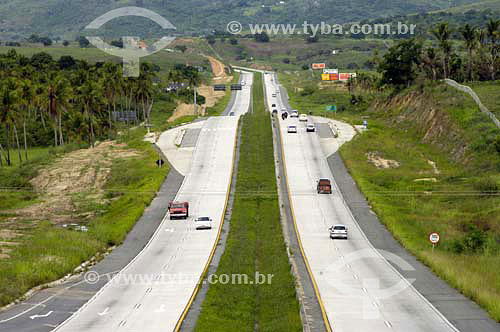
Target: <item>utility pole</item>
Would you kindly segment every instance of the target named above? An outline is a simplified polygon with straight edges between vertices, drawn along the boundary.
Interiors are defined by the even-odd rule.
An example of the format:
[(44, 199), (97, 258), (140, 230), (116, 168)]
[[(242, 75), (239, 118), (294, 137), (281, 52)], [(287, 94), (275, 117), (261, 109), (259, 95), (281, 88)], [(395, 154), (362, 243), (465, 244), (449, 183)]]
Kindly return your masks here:
[(194, 111), (197, 116), (197, 89), (195, 85), (194, 87)]

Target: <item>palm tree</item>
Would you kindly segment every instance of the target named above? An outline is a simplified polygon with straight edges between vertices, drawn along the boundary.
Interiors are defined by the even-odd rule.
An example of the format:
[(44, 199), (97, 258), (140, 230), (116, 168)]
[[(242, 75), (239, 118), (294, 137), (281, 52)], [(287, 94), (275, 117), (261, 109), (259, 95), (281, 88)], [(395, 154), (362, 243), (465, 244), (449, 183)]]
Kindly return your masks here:
[(0, 123), (3, 123), (5, 128), (6, 150), (6, 162), (8, 166), (11, 166), (10, 148), (11, 130), (15, 123), (15, 110), (17, 99), (16, 87), (14, 79), (8, 78), (1, 88), (0, 93)]
[(24, 148), (25, 152), (25, 159), (28, 160), (27, 134), (26, 131), (26, 121), (28, 117), (29, 119), (31, 108), (32, 110), (34, 99), (34, 94), (32, 82), (28, 79), (23, 79), (18, 81), (20, 82), (19, 86), (20, 108), (22, 117), (23, 127)]
[(72, 90), (70, 83), (66, 78), (59, 74), (53, 81), (52, 86), (56, 101), (55, 124), (56, 129), (59, 133), (59, 144), (60, 146), (64, 145), (64, 138), (62, 130), (62, 113), (61, 109), (67, 113), (72, 106), (71, 101), (73, 95)]
[(499, 45), (497, 45), (497, 39), (500, 35), (500, 30), (499, 32), (500, 24), (500, 19), (490, 19), (487, 24), (486, 28), (487, 36), (490, 41), (491, 45), (491, 63), (490, 65), (491, 79), (495, 81), (495, 73), (496, 69), (495, 66), (498, 54)]
[(475, 47), (476, 49), (477, 41), (477, 33), (475, 28), (470, 26), (471, 25), (467, 24), (460, 30), (463, 40), (464, 38), (465, 44), (469, 54), (468, 69), (468, 77), (469, 81), (472, 81), (472, 72), (473, 54)]
[(434, 48), (430, 47), (425, 49), (422, 55), (422, 60), (424, 65), (425, 65), (424, 69), (430, 68), (432, 77), (432, 79), (434, 82), (437, 78), (437, 66), (438, 68), (437, 61), (437, 56), (435, 51)]
[(443, 64), (444, 78), (447, 79), (449, 72), (449, 59), (451, 51), (451, 45), (449, 40), (451, 33), (449, 28), (448, 23), (442, 23), (431, 29), (431, 33), (435, 36), (439, 43), (439, 47), (440, 47), (443, 54), (442, 58)]
[(102, 99), (102, 90), (94, 79), (89, 78), (83, 85), (79, 87), (79, 100), (83, 107), (84, 115), (86, 116), (89, 126), (89, 143), (92, 148), (95, 142), (94, 117), (96, 112)]

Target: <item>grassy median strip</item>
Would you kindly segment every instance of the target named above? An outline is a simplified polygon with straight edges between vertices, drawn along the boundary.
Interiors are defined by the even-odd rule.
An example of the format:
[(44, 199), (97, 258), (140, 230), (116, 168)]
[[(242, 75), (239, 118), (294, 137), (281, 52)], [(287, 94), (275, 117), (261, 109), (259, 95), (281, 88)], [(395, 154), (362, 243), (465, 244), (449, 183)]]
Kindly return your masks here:
[[(295, 291), (295, 285), (287, 255), (280, 222), (280, 214), (275, 175), (271, 121), (264, 109), (263, 89), (261, 74), (256, 74), (253, 90), (254, 102), (254, 113), (245, 115), (242, 119), (242, 137), (236, 191), (226, 248), (216, 272), (217, 276), (230, 275), (228, 284), (216, 283), (211, 284), (196, 326), (196, 331), (302, 331), (298, 300)], [(244, 275), (248, 276), (248, 283), (237, 283), (238, 279), (231, 276)], [(265, 282), (262, 276), (259, 281), (255, 277), (257, 272), (265, 277)]]

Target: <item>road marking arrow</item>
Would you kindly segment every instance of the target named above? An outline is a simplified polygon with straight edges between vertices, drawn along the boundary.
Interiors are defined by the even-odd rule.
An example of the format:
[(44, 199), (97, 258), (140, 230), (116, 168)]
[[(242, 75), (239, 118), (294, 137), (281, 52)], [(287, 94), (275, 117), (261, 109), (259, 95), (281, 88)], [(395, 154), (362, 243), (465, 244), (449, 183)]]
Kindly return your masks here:
[(43, 315), (34, 315), (30, 316), (30, 319), (43, 318), (47, 317), (53, 313), (53, 311), (49, 311), (49, 312)]
[(100, 313), (98, 313), (99, 316), (103, 316), (107, 314), (109, 311), (109, 307), (106, 307), (104, 311)]

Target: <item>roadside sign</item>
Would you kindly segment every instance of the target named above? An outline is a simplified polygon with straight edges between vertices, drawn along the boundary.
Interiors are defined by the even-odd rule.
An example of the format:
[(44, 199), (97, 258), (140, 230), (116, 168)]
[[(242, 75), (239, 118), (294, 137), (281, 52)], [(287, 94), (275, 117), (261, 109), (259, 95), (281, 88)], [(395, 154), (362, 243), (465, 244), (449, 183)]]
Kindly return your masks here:
[(226, 85), (214, 85), (214, 91), (226, 91)]
[(337, 106), (335, 105), (328, 105), (330, 106), (326, 106), (326, 111), (335, 111), (337, 110)]
[(329, 74), (330, 78), (330, 81), (335, 81), (339, 80), (339, 76), (338, 73), (336, 74)]
[(325, 81), (329, 81), (330, 79), (330, 75), (328, 74), (322, 74), (322, 80)]
[(323, 69), (323, 74), (338, 74), (339, 70), (338, 72), (338, 69)]
[(344, 81), (348, 81), (350, 77), (350, 74), (348, 73), (340, 73), (339, 76), (339, 80)]
[(231, 90), (235, 91), (236, 90), (242, 90), (242, 85), (240, 84), (232, 84), (231, 86)]
[(326, 64), (324, 63), (313, 63), (312, 65), (312, 69), (322, 69), (326, 68)]
[(161, 168), (165, 163), (164, 160), (160, 159), (156, 161), (157, 166)]
[(440, 240), (440, 235), (436, 232), (434, 232), (430, 234), (429, 237), (430, 242), (434, 245), (438, 243)]

